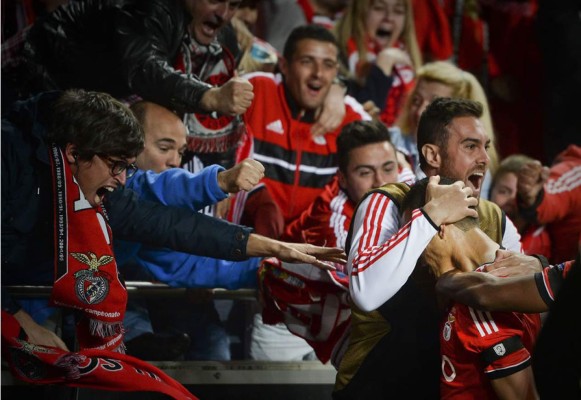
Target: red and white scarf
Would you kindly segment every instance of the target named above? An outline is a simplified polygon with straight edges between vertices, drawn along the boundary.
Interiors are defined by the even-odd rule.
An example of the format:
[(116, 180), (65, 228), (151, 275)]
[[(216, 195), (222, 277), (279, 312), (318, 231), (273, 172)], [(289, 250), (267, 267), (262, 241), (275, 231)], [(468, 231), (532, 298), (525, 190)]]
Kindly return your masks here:
[(314, 350), (319, 360), (324, 363), (330, 361), (337, 368), (349, 336), (351, 321), (351, 311), (349, 303), (349, 289), (348, 276), (340, 272), (322, 270), (309, 264), (296, 264), (283, 262), (275, 258), (266, 258), (261, 264), (258, 271), (260, 300), (263, 306), (262, 316), (265, 324), (285, 323), (290, 332), (305, 339)]
[(77, 325), (77, 339), (81, 349), (103, 349), (124, 352), (122, 323), (127, 303), (127, 292), (119, 276), (113, 253), (111, 231), (101, 207), (93, 208), (86, 199), (74, 177), (68, 163), (64, 159), (61, 150), (54, 144), (49, 151), (52, 169), (55, 213), (55, 280), (50, 300), (53, 305), (75, 309), (81, 313), (81, 319)]
[(196, 400), (197, 398), (186, 390), (181, 384), (170, 377), (156, 367), (134, 357), (106, 350), (90, 349), (81, 350), (77, 352), (69, 352), (53, 347), (41, 346), (30, 343), (26, 334), (14, 317), (2, 310), (2, 355), (9, 364), (12, 374), (18, 379), (33, 384), (62, 384), (75, 387), (83, 387), (114, 391), (153, 391), (163, 393), (177, 400)]
[(48, 150), (52, 169), (55, 214), (55, 280), (50, 300), (53, 305), (75, 309), (82, 315), (76, 326), (77, 340), (81, 349), (77, 352), (69, 352), (57, 348), (32, 344), (16, 319), (11, 315), (2, 310), (2, 357), (7, 361), (14, 376), (23, 381), (36, 384), (61, 384), (77, 387), (87, 387), (115, 391), (157, 391), (178, 400), (197, 399), (180, 384), (157, 368), (141, 360), (124, 354), (122, 323), (127, 303), (127, 292), (119, 277), (112, 249), (112, 235), (103, 209), (93, 207), (88, 203), (60, 149), (54, 145)]

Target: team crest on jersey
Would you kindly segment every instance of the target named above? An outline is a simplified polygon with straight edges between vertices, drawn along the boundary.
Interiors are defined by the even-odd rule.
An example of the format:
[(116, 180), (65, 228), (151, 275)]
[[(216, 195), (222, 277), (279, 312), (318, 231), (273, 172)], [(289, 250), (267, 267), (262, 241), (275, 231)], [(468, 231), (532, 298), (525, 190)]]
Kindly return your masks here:
[(499, 356), (503, 356), (506, 352), (505, 346), (501, 343), (499, 343), (493, 347), (494, 352)]
[(444, 340), (449, 341), (451, 336), (452, 328), (452, 323), (455, 322), (455, 316), (454, 316), (451, 311), (448, 315), (448, 319), (444, 325), (443, 332), (443, 336)]
[(77, 260), (89, 266), (88, 269), (78, 271), (74, 275), (76, 279), (75, 286), (77, 297), (86, 304), (98, 304), (106, 297), (110, 290), (109, 281), (109, 274), (103, 271), (99, 271), (99, 268), (113, 261), (113, 257), (109, 255), (104, 255), (99, 258), (91, 251), (86, 254), (82, 253), (71, 253), (71, 256)]

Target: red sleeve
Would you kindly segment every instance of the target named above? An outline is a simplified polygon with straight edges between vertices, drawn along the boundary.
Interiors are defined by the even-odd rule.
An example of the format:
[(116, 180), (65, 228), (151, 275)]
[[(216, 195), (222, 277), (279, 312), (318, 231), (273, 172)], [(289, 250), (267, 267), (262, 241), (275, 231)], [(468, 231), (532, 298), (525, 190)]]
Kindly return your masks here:
[(495, 379), (513, 374), (527, 367), (530, 363), (530, 352), (522, 345), (523, 323), (516, 313), (504, 312), (489, 312), (477, 310), (470, 307), (460, 306), (459, 312), (458, 337), (466, 350), (479, 355), (484, 373), (491, 379)]
[(329, 207), (329, 203), (320, 194), (315, 200), (301, 215), (287, 226), (281, 240), (299, 243), (307, 243), (321, 246), (334, 247), (336, 241), (332, 231), (329, 226), (329, 221), (331, 214)]
[[(543, 224), (561, 220), (569, 214), (573, 210), (581, 208), (581, 164), (573, 167), (564, 164), (551, 169), (551, 174), (548, 181), (545, 185), (543, 198), (537, 209), (537, 217), (539, 222)], [(563, 172), (567, 167), (567, 171)]]

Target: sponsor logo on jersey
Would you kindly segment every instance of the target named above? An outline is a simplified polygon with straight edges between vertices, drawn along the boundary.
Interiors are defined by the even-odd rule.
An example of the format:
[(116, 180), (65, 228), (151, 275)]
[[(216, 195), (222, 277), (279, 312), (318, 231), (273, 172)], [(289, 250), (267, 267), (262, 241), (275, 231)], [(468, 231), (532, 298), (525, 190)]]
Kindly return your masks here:
[(266, 127), (267, 130), (274, 132), (278, 134), (284, 134), (284, 131), (283, 126), (281, 120), (277, 120), (268, 124)]

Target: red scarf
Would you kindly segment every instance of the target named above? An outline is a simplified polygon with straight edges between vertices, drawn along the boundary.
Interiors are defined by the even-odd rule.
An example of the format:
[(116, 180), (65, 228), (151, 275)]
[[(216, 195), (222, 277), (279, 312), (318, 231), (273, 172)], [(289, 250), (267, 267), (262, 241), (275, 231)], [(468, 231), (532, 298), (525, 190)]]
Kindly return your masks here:
[(101, 207), (93, 208), (85, 198), (59, 148), (53, 145), (49, 155), (52, 168), (55, 215), (55, 280), (50, 300), (53, 305), (75, 309), (81, 312), (82, 317), (77, 326), (77, 338), (81, 349), (100, 349), (124, 352), (122, 323), (127, 301), (127, 292), (119, 277), (112, 247), (112, 235)]
[[(206, 153), (225, 152), (238, 145), (246, 130), (241, 118), (227, 115), (221, 115), (214, 113), (193, 113), (184, 115), (184, 123), (188, 130), (188, 137), (187, 144), (189, 150), (195, 153)], [(215, 87), (219, 87), (235, 76), (236, 62), (231, 52), (216, 39), (208, 46), (200, 45), (192, 39), (188, 42), (183, 42), (181, 49), (181, 53), (178, 57), (174, 66), (176, 70), (182, 71), (189, 76), (194, 76), (198, 79)]]
[(19, 379), (32, 384), (62, 384), (75, 387), (83, 387), (115, 391), (153, 391), (163, 393), (174, 399), (183, 400), (197, 400), (195, 396), (190, 393), (179, 383), (154, 366), (131, 356), (105, 350), (88, 349), (77, 352), (69, 352), (53, 347), (48, 347), (31, 344), (16, 319), (11, 315), (2, 310), (2, 356), (8, 361), (12, 374)]
[(347, 275), (334, 271), (325, 271), (308, 264), (294, 264), (283, 262), (275, 258), (267, 258), (262, 262), (258, 272), (260, 300), (263, 306), (262, 316), (265, 324), (285, 323), (290, 332), (305, 339), (314, 350), (319, 360), (324, 363), (330, 360), (337, 368), (336, 361), (341, 359), (349, 333), (351, 324), (351, 311), (348, 299), (349, 293)]

